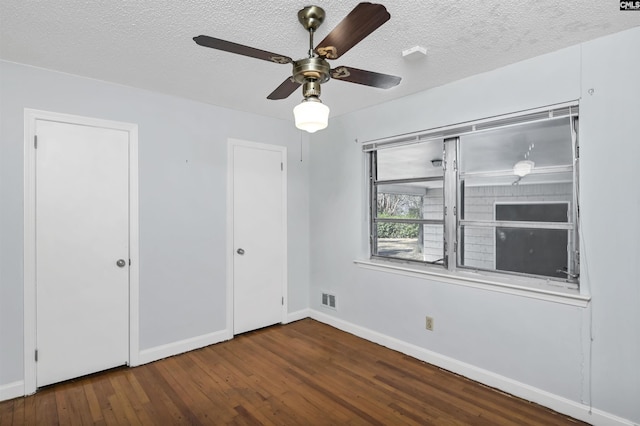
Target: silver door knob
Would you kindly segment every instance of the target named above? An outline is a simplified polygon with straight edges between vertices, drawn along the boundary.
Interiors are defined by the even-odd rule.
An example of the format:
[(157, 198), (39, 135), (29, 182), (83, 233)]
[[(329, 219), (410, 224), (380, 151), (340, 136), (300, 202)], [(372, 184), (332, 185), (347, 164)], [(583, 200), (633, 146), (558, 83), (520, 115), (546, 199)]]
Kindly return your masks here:
[(119, 259), (118, 261), (117, 259), (116, 265), (121, 268), (122, 268), (126, 266), (126, 261), (123, 259)]
[(244, 255), (245, 252), (244, 249), (240, 248), (238, 250), (237, 248), (237, 253), (240, 255)]

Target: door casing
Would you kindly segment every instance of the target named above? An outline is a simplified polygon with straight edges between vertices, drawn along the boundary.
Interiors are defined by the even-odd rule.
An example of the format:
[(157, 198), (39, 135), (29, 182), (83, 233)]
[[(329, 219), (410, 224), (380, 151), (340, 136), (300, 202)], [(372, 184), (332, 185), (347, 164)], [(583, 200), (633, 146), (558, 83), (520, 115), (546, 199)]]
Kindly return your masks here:
[(232, 339), (234, 335), (234, 301), (233, 297), (234, 289), (234, 207), (234, 146), (240, 146), (257, 149), (277, 151), (282, 153), (283, 170), (282, 179), (282, 195), (283, 247), (284, 254), (283, 259), (283, 276), (282, 293), (283, 297), (282, 312), (282, 323), (286, 323), (287, 315), (288, 293), (288, 276), (287, 271), (288, 267), (287, 256), (288, 251), (287, 242), (287, 148), (283, 146), (259, 143), (229, 138), (227, 146), (227, 256), (227, 291), (226, 306), (227, 310), (226, 323), (226, 333), (228, 339)]
[(36, 150), (34, 142), (36, 134), (36, 124), (38, 120), (52, 121), (126, 131), (129, 135), (129, 245), (131, 264), (129, 271), (129, 366), (139, 365), (139, 272), (138, 173), (138, 126), (134, 124), (25, 108), (24, 113), (24, 255), (24, 388), (24, 395), (35, 393), (37, 387), (35, 354), (37, 325), (36, 320), (36, 211), (36, 182), (35, 178), (36, 168)]

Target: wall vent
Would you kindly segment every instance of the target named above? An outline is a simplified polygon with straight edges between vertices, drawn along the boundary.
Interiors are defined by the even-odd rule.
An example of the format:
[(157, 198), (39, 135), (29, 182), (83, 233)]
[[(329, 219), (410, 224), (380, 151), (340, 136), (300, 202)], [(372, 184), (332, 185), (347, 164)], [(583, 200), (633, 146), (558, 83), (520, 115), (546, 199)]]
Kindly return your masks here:
[(326, 293), (322, 293), (322, 306), (333, 309), (337, 309), (336, 306), (336, 296), (332, 294)]

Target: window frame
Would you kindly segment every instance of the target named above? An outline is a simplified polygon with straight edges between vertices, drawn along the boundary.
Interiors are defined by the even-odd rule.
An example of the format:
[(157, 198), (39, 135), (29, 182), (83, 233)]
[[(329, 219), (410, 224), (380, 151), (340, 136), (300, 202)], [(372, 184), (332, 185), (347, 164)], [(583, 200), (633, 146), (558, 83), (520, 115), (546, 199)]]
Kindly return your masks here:
[[(572, 102), (553, 106), (481, 120), (382, 139), (364, 142), (363, 150), (368, 157), (369, 197), (369, 236), (370, 258), (376, 260), (420, 264), (428, 268), (444, 269), (449, 272), (473, 272), (489, 277), (520, 277), (533, 284), (538, 283), (561, 285), (568, 289), (579, 289), (580, 264), (579, 217), (579, 183), (578, 102)], [(572, 193), (568, 202), (570, 214), (566, 222), (531, 222), (517, 221), (510, 223), (495, 220), (491, 221), (476, 221), (460, 218), (459, 211), (462, 205), (460, 182), (466, 177), (484, 175), (499, 174), (503, 172), (460, 173), (458, 169), (460, 162), (460, 137), (467, 134), (504, 127), (549, 120), (566, 118), (568, 116), (571, 136), (572, 164), (567, 166), (555, 166), (535, 169), (532, 173), (541, 174), (564, 172), (572, 172)], [(532, 227), (546, 229), (566, 229), (568, 233), (568, 269), (566, 278), (561, 278), (492, 269), (484, 269), (460, 265), (462, 228), (473, 224), (496, 229), (497, 224), (518, 228)], [(426, 219), (383, 219), (377, 217), (377, 186), (381, 184), (414, 182), (427, 180), (443, 180), (443, 221), (437, 221)], [(432, 224), (443, 224), (443, 263), (378, 255), (377, 223), (380, 222), (390, 222)], [(439, 139), (443, 144), (443, 169), (444, 174), (442, 178), (424, 178), (378, 181), (376, 173), (376, 164), (377, 152), (382, 149), (411, 144), (431, 142)], [(539, 201), (549, 203), (553, 201)]]
[[(447, 262), (444, 257), (435, 261), (424, 261), (400, 257), (378, 255), (378, 240), (377, 236), (379, 223), (417, 224), (421, 226), (428, 225), (440, 225), (444, 227), (444, 216), (442, 220), (428, 219), (404, 218), (384, 218), (378, 217), (377, 199), (378, 193), (378, 187), (382, 185), (387, 185), (428, 182), (443, 182), (443, 192), (444, 190), (444, 176), (429, 176), (414, 178), (378, 180), (377, 175), (377, 150), (371, 152), (368, 157), (369, 183), (369, 216), (370, 254), (371, 258), (386, 259), (391, 259), (400, 261), (413, 262), (421, 264), (440, 265), (439, 261)], [(443, 205), (443, 214), (445, 209)]]

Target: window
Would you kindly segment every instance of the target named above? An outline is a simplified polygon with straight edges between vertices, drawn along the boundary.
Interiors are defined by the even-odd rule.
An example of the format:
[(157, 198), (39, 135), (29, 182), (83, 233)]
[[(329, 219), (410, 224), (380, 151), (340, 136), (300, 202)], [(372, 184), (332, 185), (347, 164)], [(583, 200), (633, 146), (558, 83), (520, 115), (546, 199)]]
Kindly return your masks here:
[(576, 288), (579, 276), (577, 185), (577, 106), (570, 105), (442, 129), (364, 145), (369, 157), (371, 257), (430, 264), (453, 271), (459, 269), (542, 278), (546, 280), (562, 281)]
[(373, 181), (371, 199), (376, 201), (371, 203), (372, 213), (372, 253), (376, 256), (442, 264), (444, 260), (443, 253), (443, 185), (444, 175), (442, 166), (443, 142), (441, 141), (396, 147), (372, 152), (370, 171), (376, 177)]

